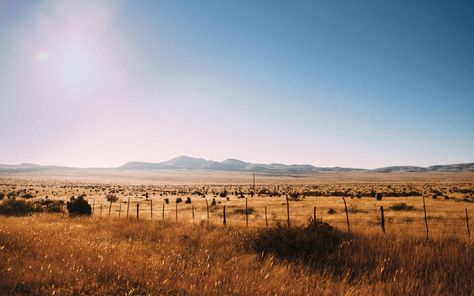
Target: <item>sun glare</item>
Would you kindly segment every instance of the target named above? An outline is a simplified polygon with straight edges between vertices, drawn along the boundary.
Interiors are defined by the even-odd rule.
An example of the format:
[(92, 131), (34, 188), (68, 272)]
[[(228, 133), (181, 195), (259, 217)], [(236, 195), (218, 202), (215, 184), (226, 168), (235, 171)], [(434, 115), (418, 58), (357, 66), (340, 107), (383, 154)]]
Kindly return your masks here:
[(44, 51), (41, 50), (36, 53), (36, 60), (41, 63), (44, 63), (48, 61), (48, 54)]
[(94, 87), (100, 80), (99, 62), (97, 57), (89, 47), (78, 43), (75, 43), (64, 47), (60, 50), (54, 60), (54, 69), (60, 81), (64, 86), (74, 93), (87, 91)]

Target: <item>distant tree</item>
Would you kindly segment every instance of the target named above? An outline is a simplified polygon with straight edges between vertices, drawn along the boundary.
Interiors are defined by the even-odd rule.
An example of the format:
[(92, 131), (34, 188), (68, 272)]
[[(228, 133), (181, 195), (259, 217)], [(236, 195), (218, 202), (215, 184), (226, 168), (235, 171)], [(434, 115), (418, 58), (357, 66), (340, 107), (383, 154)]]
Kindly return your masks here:
[(117, 196), (115, 195), (109, 194), (106, 196), (106, 200), (109, 202), (117, 202), (118, 200)]

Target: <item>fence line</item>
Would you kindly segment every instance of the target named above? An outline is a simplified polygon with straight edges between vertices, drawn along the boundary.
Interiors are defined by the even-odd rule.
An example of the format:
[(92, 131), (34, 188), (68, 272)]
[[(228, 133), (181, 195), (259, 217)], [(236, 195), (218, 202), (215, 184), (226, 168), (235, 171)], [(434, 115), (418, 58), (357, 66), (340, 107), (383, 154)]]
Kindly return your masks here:
[[(281, 222), (283, 217), (282, 213), (286, 211), (286, 223), (289, 228), (296, 222), (309, 221), (315, 222), (324, 221), (334, 226), (341, 227), (345, 224), (349, 233), (354, 228), (368, 226), (373, 227), (377, 225), (382, 233), (386, 233), (386, 226), (392, 224), (400, 226), (409, 225), (418, 225), (418, 229), (411, 228), (411, 232), (421, 234), (420, 222), (424, 222), (424, 232), (427, 239), (430, 234), (440, 234), (450, 232), (445, 229), (440, 231), (440, 227), (457, 227), (452, 233), (459, 233), (461, 229), (465, 229), (464, 235), (471, 239), (469, 214), (467, 207), (464, 211), (444, 210), (429, 210), (423, 197), (422, 215), (419, 210), (394, 210), (389, 207), (387, 211), (384, 206), (362, 207), (353, 204), (349, 206), (346, 199), (342, 196), (342, 203), (324, 207), (320, 206), (316, 207), (301, 206), (294, 201), (290, 202), (287, 196), (286, 200), (279, 205), (272, 205), (262, 204), (251, 206), (247, 198), (242, 205), (224, 205), (215, 203), (214, 198), (211, 206), (206, 198), (205, 205), (198, 205), (186, 203), (181, 208), (175, 201), (175, 209), (167, 208), (164, 199), (161, 210), (161, 220), (165, 220), (174, 212), (176, 222), (189, 221), (194, 222), (196, 217), (200, 220), (205, 220), (208, 224), (221, 220), (224, 225), (263, 226), (269, 227), (269, 215), (274, 224)], [(122, 203), (127, 204), (126, 219), (129, 219), (129, 209), (131, 204), (136, 204), (136, 219), (142, 219), (140, 212), (149, 212), (149, 219), (154, 221), (154, 209), (152, 200), (138, 201), (131, 201), (129, 196), (127, 201), (109, 202), (108, 217), (117, 217), (121, 219)], [(96, 202), (95, 197), (92, 202), (92, 212), (95, 217), (103, 217), (103, 203), (99, 202), (99, 216), (96, 212)], [(264, 211), (263, 217), (256, 209), (260, 209)], [(139, 207), (143, 203), (151, 208)], [(396, 228), (391, 227), (391, 232), (396, 232)], [(222, 212), (217, 211), (222, 207)], [(337, 212), (332, 208), (338, 208)]]

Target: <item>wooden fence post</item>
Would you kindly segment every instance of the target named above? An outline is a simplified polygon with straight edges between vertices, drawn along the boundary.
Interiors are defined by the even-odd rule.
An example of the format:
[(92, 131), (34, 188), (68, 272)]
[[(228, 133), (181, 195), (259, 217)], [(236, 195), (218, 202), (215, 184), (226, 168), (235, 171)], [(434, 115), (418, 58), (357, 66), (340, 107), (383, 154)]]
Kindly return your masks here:
[(141, 204), (137, 203), (136, 208), (137, 206), (137, 221), (139, 218), (139, 205)]
[(207, 198), (204, 200), (206, 201), (207, 213), (207, 223), (209, 226), (209, 206)]
[(314, 206), (313, 211), (313, 219), (315, 226), (317, 225), (316, 214), (316, 206)]
[(226, 207), (224, 204), (223, 209), (223, 223), (225, 227), (226, 224)]
[(469, 240), (471, 237), (470, 230), (469, 221), (468, 212), (466, 207), (465, 209), (465, 213), (466, 223)]
[(126, 217), (128, 220), (129, 215), (129, 211), (130, 201), (130, 195), (128, 198), (127, 205)]
[(342, 198), (344, 203), (345, 209), (346, 219), (348, 231), (349, 233), (351, 232), (350, 227), (349, 219), (348, 210), (345, 198), (343, 196)]
[(290, 226), (290, 217), (289, 202), (288, 195), (286, 195), (286, 199), (287, 213), (287, 222), (289, 228)]
[(268, 225), (267, 210), (267, 206), (265, 206), (265, 218), (266, 226), (268, 229)]
[(165, 208), (165, 204), (163, 202), (162, 209), (162, 218), (163, 222), (165, 218), (165, 211), (164, 213)]
[(423, 204), (424, 214), (424, 218), (426, 229), (426, 239), (430, 238), (429, 237), (429, 231), (427, 219), (426, 205), (425, 202), (425, 197), (423, 194)]
[(153, 208), (152, 201), (150, 198), (150, 217), (152, 221), (153, 219)]
[(178, 203), (177, 201), (175, 206), (176, 218), (176, 222), (178, 222)]
[(194, 210), (194, 203), (192, 206), (192, 219), (194, 224), (195, 214), (195, 210), (194, 212), (195, 208)]
[(385, 233), (385, 223), (384, 214), (384, 210), (383, 206), (380, 206), (381, 218), (381, 228), (383, 233)]
[(94, 197), (93, 202), (92, 214), (95, 214), (95, 199)]
[(248, 201), (246, 196), (245, 199), (245, 211), (246, 223), (246, 227), (248, 227)]
[(112, 203), (112, 199), (109, 204), (109, 210), (108, 215), (110, 219), (111, 213)]
[(120, 220), (121, 212), (121, 202), (119, 202), (119, 210), (118, 217)]
[(100, 217), (102, 217), (102, 204), (100, 204)]

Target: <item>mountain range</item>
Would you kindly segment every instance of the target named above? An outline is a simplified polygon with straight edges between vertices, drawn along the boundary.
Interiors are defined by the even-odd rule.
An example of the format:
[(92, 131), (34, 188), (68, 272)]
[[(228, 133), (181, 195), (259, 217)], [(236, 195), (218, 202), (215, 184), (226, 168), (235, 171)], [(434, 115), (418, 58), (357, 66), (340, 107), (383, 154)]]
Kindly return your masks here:
[[(117, 168), (108, 168), (113, 170), (130, 171), (163, 170), (203, 170), (218, 171), (241, 172), (250, 172), (279, 175), (282, 174), (300, 174), (319, 173), (342, 172), (352, 172), (359, 171), (385, 173), (402, 172), (474, 172), (474, 163), (467, 163), (443, 165), (435, 165), (427, 167), (411, 166), (393, 166), (374, 169), (373, 170), (356, 168), (332, 167), (318, 167), (306, 164), (289, 164), (291, 165), (276, 163), (264, 164), (247, 162), (236, 159), (227, 159), (221, 162), (186, 156), (180, 156), (170, 160), (156, 163), (144, 162), (129, 162)], [(0, 164), (0, 174), (17, 173), (25, 173), (38, 171), (59, 170), (81, 170), (78, 168), (59, 166), (46, 166), (25, 163), (27, 164), (9, 165)]]

